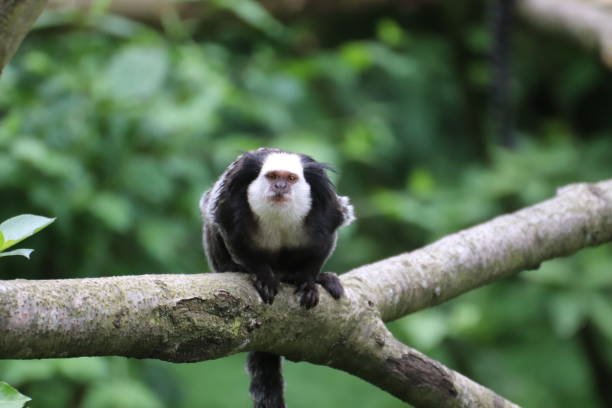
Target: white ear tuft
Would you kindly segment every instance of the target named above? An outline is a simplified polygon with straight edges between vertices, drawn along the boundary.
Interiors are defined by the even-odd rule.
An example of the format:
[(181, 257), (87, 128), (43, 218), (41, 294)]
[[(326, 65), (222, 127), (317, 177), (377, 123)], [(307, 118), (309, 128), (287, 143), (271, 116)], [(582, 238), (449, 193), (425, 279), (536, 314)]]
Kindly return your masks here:
[(354, 214), (354, 207), (350, 203), (349, 197), (345, 196), (338, 196), (338, 203), (339, 201), (341, 211), (343, 215), (343, 223), (339, 226), (347, 226), (351, 224), (356, 218)]

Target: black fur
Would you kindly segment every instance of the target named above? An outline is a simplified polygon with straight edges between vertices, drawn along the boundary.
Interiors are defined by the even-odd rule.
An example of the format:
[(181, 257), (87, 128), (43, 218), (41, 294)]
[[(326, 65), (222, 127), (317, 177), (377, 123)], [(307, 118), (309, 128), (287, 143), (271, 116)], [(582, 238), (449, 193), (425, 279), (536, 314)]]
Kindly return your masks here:
[[(304, 221), (308, 238), (307, 243), (300, 247), (288, 248), (283, 247), (276, 251), (269, 251), (258, 248), (252, 237), (259, 227), (247, 201), (247, 188), (258, 176), (266, 156), (271, 153), (281, 151), (274, 149), (262, 148), (254, 151), (245, 152), (231, 164), (212, 190), (206, 193), (201, 205), (205, 220), (204, 233), (205, 248), (212, 268), (217, 272), (238, 271), (252, 274), (255, 287), (265, 303), (272, 303), (281, 282), (294, 284), (302, 306), (308, 309), (317, 305), (319, 301), (318, 283), (328, 291), (333, 298), (339, 299), (344, 293), (340, 280), (334, 273), (320, 273), (322, 267), (334, 248), (337, 230), (347, 219), (350, 208), (341, 203), (326, 173), (330, 166), (317, 162), (307, 155), (300, 155), (306, 181), (310, 186), (312, 202), (311, 208)], [(255, 408), (284, 408), (282, 377), (280, 369), (280, 357), (272, 354), (255, 352), (249, 354), (247, 368), (252, 377), (251, 390)]]
[(252, 396), (254, 403), (254, 408), (284, 408), (285, 406), (283, 395), (283, 380), (281, 372), (281, 357), (277, 355), (263, 352), (254, 352), (248, 354), (247, 361), (247, 370), (251, 378), (251, 382), (249, 390)]
[[(215, 200), (212, 219), (206, 219), (204, 236), (206, 251), (212, 268), (217, 272), (240, 271), (253, 274), (255, 286), (265, 303), (272, 303), (280, 281), (297, 285), (297, 292), (301, 294), (300, 304), (308, 308), (314, 307), (318, 302), (316, 283), (322, 266), (334, 248), (337, 228), (343, 223), (345, 217), (332, 184), (324, 171), (331, 168), (326, 164), (317, 162), (309, 156), (301, 155), (305, 178), (311, 187), (312, 207), (304, 222), (309, 237), (308, 244), (297, 248), (285, 248), (272, 252), (257, 248), (251, 237), (257, 229), (257, 223), (247, 201), (247, 190), (252, 181), (256, 178), (267, 155), (278, 150), (274, 149), (260, 149), (243, 153), (228, 169), (222, 177), (223, 182), (216, 197), (211, 197), (211, 192), (206, 193), (205, 206), (211, 199)], [(322, 284), (332, 295), (341, 291), (326, 288), (332, 278), (321, 279)], [(335, 286), (340, 285), (340, 281), (336, 279)]]

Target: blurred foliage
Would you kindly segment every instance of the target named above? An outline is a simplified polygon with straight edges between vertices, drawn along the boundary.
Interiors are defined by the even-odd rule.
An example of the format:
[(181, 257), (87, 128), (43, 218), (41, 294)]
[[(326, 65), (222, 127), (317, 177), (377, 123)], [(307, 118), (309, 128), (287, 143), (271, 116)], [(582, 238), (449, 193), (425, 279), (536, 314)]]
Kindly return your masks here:
[[(214, 3), (238, 17), (200, 25), (168, 18), (157, 28), (98, 11), (88, 18), (48, 11), (0, 78), (0, 220), (24, 211), (59, 217), (55, 227), (29, 240), (37, 250), (31, 262), (8, 258), (0, 264), (0, 278), (61, 278), (153, 273), (199, 273), (208, 269), (201, 249), (198, 198), (239, 151), (269, 145), (307, 153), (338, 168), (333, 176), (340, 192), (352, 196), (359, 220), (342, 233), (338, 248), (326, 268), (341, 271), (421, 246), (447, 234), (550, 197), (561, 184), (609, 178), (612, 173), (612, 76), (593, 56), (560, 39), (520, 26), (515, 36), (513, 88), (518, 146), (513, 152), (497, 148), (488, 118), (489, 40), (484, 3), (444, 2), (398, 13), (385, 11), (296, 18), (281, 24), (253, 2), (219, 1)], [(611, 382), (612, 249), (602, 246), (482, 288), (441, 306), (389, 324), (401, 339), (525, 407), (601, 407), (610, 397), (600, 382)], [(127, 408), (156, 407), (248, 406), (247, 384), (242, 355), (216, 361), (185, 365), (111, 358), (0, 362), (0, 377), (33, 397), (33, 407)], [(328, 368), (286, 363), (287, 397), (292, 407), (405, 406), (398, 401), (362, 381)]]

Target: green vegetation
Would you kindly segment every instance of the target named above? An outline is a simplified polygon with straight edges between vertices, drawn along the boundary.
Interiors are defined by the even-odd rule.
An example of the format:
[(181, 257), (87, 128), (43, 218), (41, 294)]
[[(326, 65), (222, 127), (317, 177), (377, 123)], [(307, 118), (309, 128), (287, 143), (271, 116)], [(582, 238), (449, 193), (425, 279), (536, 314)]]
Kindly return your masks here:
[(34, 249), (19, 249), (6, 252), (7, 249), (25, 239), (44, 228), (54, 221), (54, 219), (28, 214), (24, 214), (8, 219), (0, 224), (0, 257), (20, 255), (29, 258)]
[[(278, 22), (251, 3), (219, 2), (238, 16), (196, 26), (166, 20), (160, 29), (101, 13), (87, 20), (47, 12), (0, 77), (0, 220), (24, 211), (58, 217), (55, 227), (29, 239), (37, 254), (28, 263), (10, 256), (0, 262), (0, 279), (47, 279), (154, 273), (200, 273), (208, 270), (201, 246), (201, 227), (197, 205), (200, 195), (239, 151), (268, 145), (308, 153), (335, 166), (338, 189), (354, 201), (359, 220), (342, 233), (337, 250), (325, 268), (339, 272), (421, 246), (450, 233), (550, 197), (557, 187), (574, 182), (607, 179), (612, 173), (612, 74), (592, 55), (559, 38), (519, 26), (515, 36), (513, 92), (518, 143), (512, 151), (498, 147), (487, 112), (490, 70), (485, 6), (444, 1), (405, 12), (357, 12), (295, 18), (289, 23)], [(473, 292), (451, 302), (389, 324), (399, 338), (519, 404), (529, 407), (601, 407), (610, 401), (612, 371), (612, 249), (607, 245), (561, 259)], [(33, 407), (136, 408), (247, 407), (247, 380), (241, 355), (217, 361), (184, 365), (113, 358), (25, 361), (0, 361), (0, 378), (33, 398)], [(332, 369), (286, 362), (287, 399), (292, 407), (399, 407), (405, 405), (364, 382)]]
[(11, 386), (4, 382), (0, 381), (0, 408), (22, 408), (26, 402), (30, 400), (30, 398), (21, 394)]

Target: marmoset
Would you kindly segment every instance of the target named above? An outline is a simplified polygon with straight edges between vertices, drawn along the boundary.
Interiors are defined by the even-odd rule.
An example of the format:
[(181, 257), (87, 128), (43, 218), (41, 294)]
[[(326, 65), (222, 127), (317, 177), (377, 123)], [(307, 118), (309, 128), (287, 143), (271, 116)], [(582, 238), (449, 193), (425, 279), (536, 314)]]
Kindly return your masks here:
[[(264, 303), (272, 304), (282, 281), (295, 285), (300, 304), (308, 309), (318, 305), (319, 293), (316, 284), (320, 284), (336, 300), (345, 292), (339, 279), (334, 273), (322, 273), (321, 268), (335, 248), (338, 228), (349, 224), (356, 218), (348, 197), (337, 195), (333, 185), (326, 173), (331, 167), (306, 155), (288, 152), (273, 148), (261, 148), (243, 153), (232, 162), (209, 191), (205, 192), (200, 201), (200, 208), (204, 222), (203, 240), (210, 267), (217, 272), (244, 272), (252, 274), (254, 285)], [(250, 391), (256, 408), (284, 408), (281, 356), (262, 352), (253, 352), (248, 355), (247, 368), (251, 376)]]

